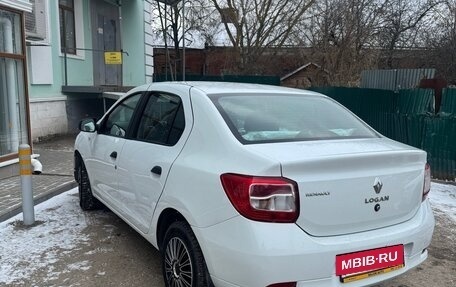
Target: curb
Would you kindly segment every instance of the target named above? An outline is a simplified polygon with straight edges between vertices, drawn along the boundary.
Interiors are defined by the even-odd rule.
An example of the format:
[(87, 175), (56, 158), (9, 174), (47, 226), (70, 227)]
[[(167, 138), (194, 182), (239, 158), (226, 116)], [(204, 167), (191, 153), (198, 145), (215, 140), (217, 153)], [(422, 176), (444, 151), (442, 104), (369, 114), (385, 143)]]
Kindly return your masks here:
[[(73, 181), (65, 183), (58, 187), (44, 194), (34, 197), (34, 206), (35, 206), (51, 198), (77, 186), (77, 184), (73, 179)], [(17, 204), (10, 208), (5, 212), (1, 214), (0, 215), (0, 223), (22, 212), (22, 204)]]

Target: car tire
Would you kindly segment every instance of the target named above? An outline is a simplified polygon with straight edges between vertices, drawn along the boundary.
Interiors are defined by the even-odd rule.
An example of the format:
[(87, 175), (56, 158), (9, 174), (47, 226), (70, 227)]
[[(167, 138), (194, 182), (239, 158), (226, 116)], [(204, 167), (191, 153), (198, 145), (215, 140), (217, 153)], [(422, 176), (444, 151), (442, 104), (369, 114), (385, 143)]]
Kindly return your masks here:
[(91, 189), (90, 183), (87, 171), (83, 162), (81, 158), (78, 167), (78, 186), (80, 203), (80, 207), (84, 210), (94, 210), (100, 208), (101, 204), (93, 195)]
[(166, 233), (163, 242), (161, 250), (162, 262), (162, 271), (166, 287), (181, 286), (204, 287), (212, 287), (214, 286), (210, 278), (208, 270), (200, 247), (195, 236), (190, 227), (186, 222), (178, 221), (171, 224)]

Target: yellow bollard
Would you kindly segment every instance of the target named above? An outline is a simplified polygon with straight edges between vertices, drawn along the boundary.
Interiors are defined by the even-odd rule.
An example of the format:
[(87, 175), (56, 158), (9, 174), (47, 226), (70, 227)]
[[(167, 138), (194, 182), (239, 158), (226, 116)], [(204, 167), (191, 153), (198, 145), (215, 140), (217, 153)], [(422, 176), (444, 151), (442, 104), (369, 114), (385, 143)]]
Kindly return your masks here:
[(20, 172), (22, 192), (22, 199), (23, 219), (24, 225), (31, 225), (35, 223), (34, 206), (32, 186), (32, 177), (31, 154), (31, 150), (29, 144), (21, 144), (19, 147), (19, 158)]

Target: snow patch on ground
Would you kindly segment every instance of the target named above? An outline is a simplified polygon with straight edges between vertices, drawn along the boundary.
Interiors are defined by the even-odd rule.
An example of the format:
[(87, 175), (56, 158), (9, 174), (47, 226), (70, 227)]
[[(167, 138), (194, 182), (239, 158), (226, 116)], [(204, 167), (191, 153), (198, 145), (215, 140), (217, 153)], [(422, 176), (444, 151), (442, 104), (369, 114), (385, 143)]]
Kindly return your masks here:
[(456, 185), (451, 185), (436, 183), (432, 182), (431, 186), (431, 190), (429, 194), (429, 199), (435, 213), (439, 214), (443, 214), (447, 216), (456, 222)]
[[(45, 271), (52, 277), (57, 276), (54, 271), (52, 264), (56, 263), (62, 255), (73, 250), (82, 245), (88, 244), (89, 238), (82, 232), (87, 226), (86, 219), (79, 207), (78, 203), (77, 188), (55, 197), (35, 207), (36, 226), (29, 228), (22, 226), (21, 222), (23, 218), (22, 213), (0, 224), (0, 285), (22, 282), (23, 279), (27, 279), (35, 272), (39, 270)], [(89, 262), (82, 262), (74, 268), (90, 268)]]
[(84, 261), (83, 261), (71, 264), (68, 265), (68, 269), (71, 270), (81, 270), (86, 271), (90, 269), (91, 267), (90, 262), (86, 260)]

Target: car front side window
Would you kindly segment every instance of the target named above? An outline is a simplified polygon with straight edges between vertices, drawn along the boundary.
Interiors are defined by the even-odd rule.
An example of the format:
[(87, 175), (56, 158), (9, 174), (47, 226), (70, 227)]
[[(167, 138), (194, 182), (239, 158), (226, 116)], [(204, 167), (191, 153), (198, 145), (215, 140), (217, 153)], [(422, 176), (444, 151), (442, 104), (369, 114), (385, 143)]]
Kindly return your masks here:
[(136, 107), (141, 97), (142, 93), (140, 93), (129, 97), (119, 104), (108, 116), (106, 120), (103, 125), (101, 132), (103, 134), (124, 138), (125, 137)]

